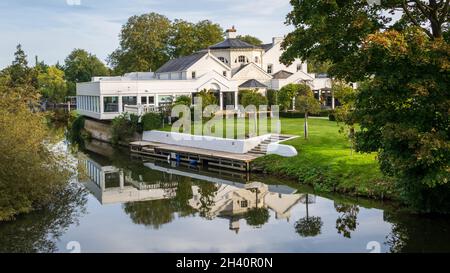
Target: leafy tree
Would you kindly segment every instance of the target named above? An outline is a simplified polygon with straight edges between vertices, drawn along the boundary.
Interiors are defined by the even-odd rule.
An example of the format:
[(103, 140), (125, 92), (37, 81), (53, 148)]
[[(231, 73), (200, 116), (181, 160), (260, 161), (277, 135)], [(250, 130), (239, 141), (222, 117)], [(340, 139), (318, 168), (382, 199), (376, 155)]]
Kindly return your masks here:
[(111, 142), (115, 145), (119, 144), (120, 142), (124, 142), (128, 141), (133, 138), (134, 135), (138, 128), (137, 120), (138, 120), (137, 116), (126, 113), (122, 113), (121, 115), (113, 119), (111, 125)]
[[(291, 4), (294, 9), (287, 15), (287, 23), (294, 26), (295, 30), (287, 35), (282, 45), (286, 50), (282, 56), (282, 62), (291, 63), (297, 58), (332, 63), (329, 73), (340, 78), (344, 78), (351, 82), (360, 80), (360, 69), (355, 69), (357, 53), (361, 52), (361, 47), (368, 35), (387, 29), (394, 29), (401, 31), (410, 26), (420, 27), (423, 32), (431, 39), (446, 37), (449, 31), (449, 5), (447, 0), (440, 1), (434, 0), (428, 2), (412, 0), (397, 0), (381, 1), (381, 5), (375, 5), (366, 0), (348, 1), (311, 0), (297, 1), (292, 0)], [(401, 10), (401, 20), (396, 20), (398, 15)]]
[(65, 77), (68, 82), (68, 95), (74, 95), (76, 90), (76, 83), (85, 82), (91, 81), (91, 78), (95, 76), (106, 76), (110, 74), (109, 70), (95, 55), (91, 54), (86, 51), (82, 49), (74, 49), (65, 59), (64, 69)]
[[(419, 210), (427, 211), (450, 212), (450, 195), (449, 144), (449, 90), (448, 86), (449, 64), (449, 1), (428, 1), (404, 0), (381, 1), (381, 5), (371, 5), (366, 1), (347, 1), (306, 0), (291, 2), (293, 10), (288, 16), (287, 22), (295, 27), (294, 31), (288, 35), (283, 44), (286, 50), (282, 57), (282, 62), (289, 63), (296, 58), (309, 59), (313, 58), (318, 61), (332, 63), (329, 72), (340, 80), (366, 82), (356, 94), (354, 118), (361, 126), (361, 130), (356, 133), (357, 150), (364, 152), (378, 152), (378, 158), (382, 171), (387, 175), (395, 177), (402, 199)], [(400, 12), (400, 19), (396, 19)]]
[(72, 171), (66, 166), (64, 156), (50, 151), (51, 140), (48, 129), (45, 124), (43, 114), (30, 110), (30, 104), (36, 103), (36, 99), (33, 94), (26, 97), (28, 88), (22, 86), (15, 88), (0, 85), (0, 221), (11, 220), (18, 214), (26, 213), (52, 202), (57, 197), (56, 193), (64, 188)]
[(0, 72), (0, 77), (1, 79), (0, 84), (2, 84), (13, 88), (18, 87), (24, 87), (29, 90), (26, 92), (34, 92), (37, 87), (37, 76), (36, 71), (28, 66), (27, 56), (22, 48), (23, 47), (19, 44), (15, 53), (14, 54), (15, 57), (11, 65), (6, 68)]
[(155, 71), (169, 59), (169, 52), (167, 46), (170, 38), (171, 26), (170, 20), (165, 16), (155, 13), (142, 14), (144, 15), (130, 17), (127, 22), (122, 28), (120, 36), (120, 46), (108, 58), (108, 63), (113, 67), (115, 74), (123, 74), (128, 72), (141, 71)]
[(307, 64), (308, 66), (308, 72), (311, 73), (318, 73), (316, 74), (323, 73), (328, 73), (329, 70), (331, 66), (331, 64), (329, 61), (321, 62), (317, 61), (313, 59), (309, 59)]
[(356, 99), (357, 91), (350, 86), (344, 83), (340, 82), (333, 83), (332, 92), (334, 94), (335, 98), (339, 100), (340, 104), (333, 113), (338, 123), (341, 123), (345, 124), (340, 127), (340, 132), (348, 134), (349, 139), (352, 144), (353, 149), (356, 122), (352, 113), (355, 107), (355, 103)]
[(44, 97), (53, 102), (64, 102), (64, 100), (67, 95), (67, 86), (66, 82), (64, 78), (64, 71), (60, 70), (55, 66), (51, 66), (43, 72), (39, 74), (38, 77), (39, 90)]
[(321, 108), (320, 103), (312, 96), (301, 96), (303, 95), (296, 97), (296, 109), (297, 109), (301, 112), (305, 113), (304, 124), (304, 135), (305, 139), (308, 139), (309, 133), (308, 120), (309, 114), (315, 114), (319, 112), (320, 112)]
[(216, 97), (213, 92), (205, 89), (201, 91), (195, 95), (199, 97), (202, 99), (202, 110), (204, 110), (207, 106), (212, 105), (218, 105), (218, 102)]
[(211, 45), (218, 43), (223, 39), (223, 29), (219, 25), (207, 20), (201, 21), (196, 24), (182, 20), (177, 19), (171, 24), (170, 38), (168, 43), (170, 55), (170, 57), (175, 58), (192, 54), (202, 49), (206, 49)]
[(259, 46), (262, 45), (262, 41), (259, 39), (255, 37), (250, 35), (246, 35), (242, 36), (243, 35), (238, 35), (236, 38), (243, 41), (255, 46)]
[(182, 96), (177, 97), (174, 103), (174, 105), (185, 105), (189, 107), (190, 107), (192, 102), (191, 97), (190, 97), (186, 95), (182, 95)]
[(240, 101), (243, 106), (246, 107), (250, 105), (254, 105), (254, 106), (258, 107), (262, 105), (267, 105), (268, 101), (267, 98), (260, 93), (256, 90), (250, 90), (246, 91), (242, 90), (244, 91), (243, 93)]
[(286, 111), (291, 107), (293, 100), (296, 96), (298, 93), (298, 85), (296, 84), (289, 84), (287, 85), (282, 87), (278, 92), (278, 101), (282, 108)]
[(370, 36), (365, 48), (366, 56), (361, 58), (360, 64), (364, 70), (373, 75), (360, 89), (357, 95), (353, 118), (360, 123), (361, 130), (356, 133), (356, 149), (363, 152), (377, 152), (382, 171), (387, 175), (397, 178), (399, 188), (405, 201), (421, 211), (450, 212), (450, 204), (448, 197), (450, 193), (450, 171), (449, 167), (450, 157), (450, 90), (448, 86), (450, 71), (449, 61), (450, 57), (450, 45), (441, 39), (431, 40), (422, 32), (415, 29), (402, 33), (391, 31)]

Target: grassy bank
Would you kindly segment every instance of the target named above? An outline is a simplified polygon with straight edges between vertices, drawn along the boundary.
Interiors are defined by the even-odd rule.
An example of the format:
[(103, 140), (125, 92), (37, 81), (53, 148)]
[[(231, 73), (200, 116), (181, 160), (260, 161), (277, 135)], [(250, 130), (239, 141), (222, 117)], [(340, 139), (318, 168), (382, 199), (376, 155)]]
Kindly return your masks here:
[[(258, 159), (254, 162), (254, 168), (269, 174), (288, 177), (296, 180), (304, 184), (312, 186), (317, 192), (337, 192), (355, 196), (361, 196), (380, 199), (397, 199), (393, 189), (392, 181), (383, 176), (379, 169), (375, 154), (363, 154), (352, 152), (349, 141), (345, 135), (339, 132), (339, 126), (336, 122), (323, 118), (309, 118), (309, 139), (305, 140), (303, 136), (303, 118), (281, 118), (281, 133), (300, 136), (301, 137), (282, 143), (294, 146), (298, 152), (297, 156), (289, 158), (273, 155), (266, 156)], [(234, 138), (243, 137), (242, 134), (249, 135), (249, 128), (255, 126), (247, 119), (235, 119), (233, 123), (228, 121), (223, 127), (223, 136), (226, 137), (226, 132), (234, 131)], [(202, 128), (205, 124), (201, 122), (193, 124), (191, 128), (192, 134), (202, 134)], [(236, 126), (244, 126), (245, 130), (239, 134), (236, 130)], [(167, 125), (163, 130), (170, 131), (172, 126)]]
[(339, 133), (339, 125), (326, 119), (314, 118), (309, 118), (310, 134), (308, 141), (303, 138), (303, 119), (285, 118), (282, 121), (282, 133), (302, 136), (301, 137), (282, 143), (294, 146), (298, 152), (297, 157), (287, 158), (274, 155), (266, 156), (257, 160), (255, 166), (267, 173), (295, 178), (300, 182), (313, 186), (315, 190), (323, 192), (339, 192), (352, 195), (376, 198), (386, 198), (395, 199), (392, 182), (381, 174), (376, 158), (376, 154), (366, 154), (352, 153), (349, 142), (343, 134)]

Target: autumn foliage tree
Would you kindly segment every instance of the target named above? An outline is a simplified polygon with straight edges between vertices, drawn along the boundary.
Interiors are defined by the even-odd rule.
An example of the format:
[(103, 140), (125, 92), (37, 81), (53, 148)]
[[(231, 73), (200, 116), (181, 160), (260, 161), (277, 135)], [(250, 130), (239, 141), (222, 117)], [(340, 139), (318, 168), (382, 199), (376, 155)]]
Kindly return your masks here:
[(337, 79), (349, 82), (365, 82), (355, 95), (353, 114), (349, 120), (353, 123), (360, 123), (360, 129), (356, 134), (356, 148), (362, 152), (378, 152), (378, 158), (382, 171), (388, 176), (392, 176), (397, 183), (399, 192), (404, 201), (418, 210), (428, 212), (450, 212), (450, 163), (449, 77), (449, 30), (450, 22), (450, 0), (393, 0), (381, 1), (381, 5), (375, 5), (370, 1), (305, 0), (301, 1), (291, 0), (292, 9), (287, 18), (287, 23), (294, 26), (295, 30), (286, 36), (283, 46), (286, 50), (281, 60), (289, 65), (295, 58), (313, 59), (319, 62), (330, 62), (329, 73)]

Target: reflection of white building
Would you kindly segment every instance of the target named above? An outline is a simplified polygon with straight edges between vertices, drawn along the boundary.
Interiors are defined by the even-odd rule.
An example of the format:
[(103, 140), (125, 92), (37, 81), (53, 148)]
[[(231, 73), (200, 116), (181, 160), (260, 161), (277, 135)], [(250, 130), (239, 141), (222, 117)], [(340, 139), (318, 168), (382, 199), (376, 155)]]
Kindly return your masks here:
[[(261, 46), (254, 46), (236, 38), (236, 32), (234, 28), (227, 30), (227, 36), (225, 40), (204, 50), (195, 53), (191, 55), (171, 60), (154, 72), (136, 72), (117, 77), (94, 77), (91, 82), (77, 84), (77, 108), (80, 114), (97, 119), (107, 120), (112, 119), (124, 111), (133, 112), (151, 111), (157, 107), (171, 103), (177, 96), (184, 95), (192, 96), (203, 90), (210, 90), (214, 92), (222, 109), (228, 105), (236, 107), (238, 103), (238, 91), (244, 89), (255, 89), (264, 94), (268, 88), (277, 90), (290, 83), (306, 83), (310, 85), (318, 97), (329, 94), (327, 90), (331, 87), (331, 80), (308, 73), (306, 63), (298, 59), (288, 66), (279, 62), (282, 52), (281, 45), (283, 38), (273, 38), (272, 42)], [(332, 103), (328, 106), (334, 106), (334, 97)]]
[(117, 168), (112, 166), (102, 166), (90, 159), (80, 154), (80, 163), (82, 166), (83, 174), (79, 176), (82, 177), (80, 182), (98, 199), (101, 204), (125, 203), (129, 202), (155, 200), (172, 198), (176, 196), (176, 183), (157, 183), (149, 184), (142, 181), (135, 181), (130, 176), (125, 174), (123, 170)]
[[(282, 188), (281, 192), (275, 192), (279, 186), (271, 186), (257, 182), (246, 184), (244, 188), (240, 188), (235, 186), (223, 184), (216, 184), (217, 190), (213, 198), (212, 206), (208, 208), (208, 216), (209, 218), (226, 216), (224, 217), (237, 216), (243, 214), (252, 209), (259, 208), (266, 208), (274, 211), (277, 219), (286, 219), (289, 221), (291, 209), (302, 200), (304, 194), (294, 194), (295, 190), (291, 189), (291, 193), (286, 193), (287, 187)], [(201, 200), (202, 197), (199, 186), (193, 186), (193, 198), (189, 200), (189, 205), (196, 209), (200, 209), (202, 205)], [(231, 220), (230, 225), (230, 229), (239, 230), (239, 220)]]

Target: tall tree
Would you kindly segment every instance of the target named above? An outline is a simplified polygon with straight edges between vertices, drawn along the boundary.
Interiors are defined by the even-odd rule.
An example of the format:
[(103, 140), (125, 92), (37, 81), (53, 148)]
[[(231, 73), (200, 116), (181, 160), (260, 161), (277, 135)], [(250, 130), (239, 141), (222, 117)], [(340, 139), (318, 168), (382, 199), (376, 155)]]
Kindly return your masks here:
[[(361, 130), (356, 133), (357, 150), (364, 152), (377, 152), (381, 168), (385, 174), (396, 178), (399, 192), (406, 202), (423, 211), (450, 212), (450, 171), (448, 162), (450, 162), (449, 132), (450, 124), (448, 108), (450, 110), (448, 81), (450, 52), (448, 43), (449, 25), (449, 0), (397, 0), (381, 1), (381, 5), (370, 5), (374, 1), (292, 0), (293, 11), (287, 16), (287, 22), (295, 27), (294, 31), (288, 35), (283, 44), (286, 50), (282, 57), (283, 62), (290, 63), (297, 57), (332, 63), (329, 72), (337, 78), (348, 81), (366, 81), (356, 95), (355, 102), (354, 121), (360, 124)], [(395, 20), (399, 14), (401, 19)]]
[(259, 46), (263, 43), (262, 42), (259, 38), (249, 35), (238, 35), (237, 38), (252, 45)]
[[(346, 0), (342, 1), (332, 0), (307, 0), (301, 1), (291, 0), (292, 10), (287, 17), (287, 23), (295, 27), (294, 31), (288, 34), (282, 45), (286, 50), (282, 57), (282, 61), (288, 64), (299, 58), (308, 60), (312, 58), (319, 62), (332, 62), (329, 73), (340, 78), (358, 82), (362, 76), (358, 70), (354, 68), (356, 53), (360, 52), (361, 47), (367, 36), (376, 32), (388, 29), (402, 30), (409, 26), (418, 26), (430, 39), (441, 38), (449, 33), (449, 0), (432, 0), (427, 2), (419, 0), (395, 0), (381, 1), (380, 5), (370, 4), (372, 1), (362, 0)], [(395, 21), (398, 14), (402, 14), (400, 20)]]
[(113, 67), (115, 74), (120, 74), (137, 71), (155, 71), (169, 59), (168, 42), (170, 37), (171, 23), (167, 17), (156, 13), (150, 13), (137, 16), (133, 16), (129, 18), (127, 22), (122, 28), (120, 36), (120, 47), (113, 52), (108, 58), (108, 63)]
[(321, 107), (319, 101), (316, 100), (313, 95), (312, 91), (309, 88), (310, 92), (307, 93), (302, 95), (297, 96), (296, 100), (295, 101), (296, 109), (305, 114), (304, 119), (304, 138), (308, 140), (309, 134), (309, 129), (308, 120), (309, 114), (316, 114), (320, 111)]
[(96, 56), (82, 49), (74, 49), (65, 59), (64, 69), (65, 77), (68, 82), (69, 94), (71, 95), (75, 94), (75, 84), (77, 83), (90, 81), (92, 77), (97, 76), (105, 76), (110, 74), (109, 70), (104, 63), (99, 60)]
[(64, 71), (60, 70), (55, 66), (50, 66), (47, 70), (42, 73), (41, 72), (38, 76), (39, 90), (44, 97), (49, 100), (53, 102), (64, 102), (64, 100), (67, 95), (67, 86), (66, 82), (64, 78)]
[(182, 20), (177, 19), (172, 23), (170, 37), (168, 44), (171, 59), (172, 58), (176, 58), (182, 56), (186, 56), (202, 49), (206, 49), (210, 46), (219, 42), (223, 39), (223, 29), (217, 24), (215, 24), (208, 20), (201, 21), (196, 24)]
[(16, 50), (14, 54), (14, 59), (11, 65), (3, 70), (1, 73), (4, 82), (10, 87), (14, 87), (25, 86), (31, 88), (37, 88), (37, 81), (36, 74), (34, 70), (28, 66), (27, 56), (22, 48), (21, 44), (18, 44)]

